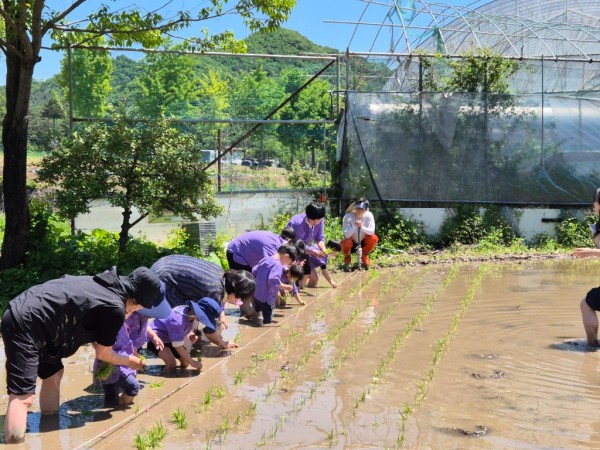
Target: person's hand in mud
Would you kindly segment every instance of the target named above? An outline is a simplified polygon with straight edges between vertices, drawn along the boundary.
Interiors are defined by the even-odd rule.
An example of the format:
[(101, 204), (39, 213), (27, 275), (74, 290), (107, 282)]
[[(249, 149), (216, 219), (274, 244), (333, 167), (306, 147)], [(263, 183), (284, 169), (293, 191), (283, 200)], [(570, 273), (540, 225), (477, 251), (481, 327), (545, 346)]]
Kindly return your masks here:
[(190, 363), (191, 366), (200, 371), (202, 368), (202, 363), (200, 361), (196, 360), (191, 360)]
[(573, 252), (573, 256), (576, 258), (595, 257), (600, 257), (600, 249), (592, 248), (576, 248)]
[(238, 344), (233, 341), (224, 341), (224, 346), (221, 347), (224, 349), (224, 350), (238, 348), (239, 346)]

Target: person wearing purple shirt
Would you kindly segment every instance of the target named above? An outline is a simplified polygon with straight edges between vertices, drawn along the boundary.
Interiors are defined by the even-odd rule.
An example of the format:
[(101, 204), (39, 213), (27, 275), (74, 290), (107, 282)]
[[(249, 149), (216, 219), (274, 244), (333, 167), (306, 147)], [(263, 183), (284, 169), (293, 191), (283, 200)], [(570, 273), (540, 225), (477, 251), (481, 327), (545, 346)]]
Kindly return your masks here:
[(290, 243), (286, 243), (279, 247), (276, 254), (272, 256), (264, 258), (252, 271), (256, 281), (255, 298), (254, 304), (257, 311), (262, 313), (263, 319), (263, 325), (271, 323), (273, 311), (279, 291), (285, 266), (292, 264), (297, 259), (297, 249), (295, 245)]
[[(310, 265), (308, 259), (308, 255), (321, 256), (325, 255), (325, 245), (324, 226), (325, 208), (321, 203), (314, 202), (305, 207), (305, 212), (294, 216), (289, 220), (286, 226), (293, 228), (296, 234), (296, 239), (304, 241), (306, 247), (304, 257), (304, 274), (309, 275), (311, 271)], [(316, 244), (317, 249), (309, 249), (314, 244)], [(300, 283), (300, 287), (303, 288), (303, 283), (307, 276)]]
[(309, 255), (309, 262), (311, 269), (311, 273), (310, 273), (307, 286), (310, 287), (316, 287), (319, 279), (318, 270), (320, 268), (324, 277), (330, 284), (333, 288), (337, 288), (337, 283), (334, 282), (327, 268), (327, 263), (330, 258), (335, 259), (341, 250), (341, 245), (338, 241), (328, 240), (326, 245), (327, 253), (322, 256)]
[[(140, 385), (136, 377), (137, 371), (125, 365), (116, 365), (108, 377), (98, 381), (102, 384), (105, 397), (105, 406), (127, 405), (132, 403), (139, 392)], [(128, 328), (126, 322), (118, 332), (115, 343), (112, 348), (114, 352), (127, 357), (134, 354), (134, 345), (128, 332)], [(103, 362), (96, 358), (92, 367), (95, 375), (102, 366)]]
[(268, 256), (273, 256), (281, 245), (288, 241), (295, 241), (295, 233), (292, 227), (287, 227), (282, 230), (281, 235), (265, 230), (255, 230), (244, 233), (231, 241), (227, 248), (227, 258), (230, 269), (243, 270), (249, 272), (264, 258)]
[[(164, 372), (175, 370), (178, 359), (182, 368), (191, 366), (198, 370), (202, 369), (202, 364), (191, 357), (189, 352), (184, 345), (186, 338), (193, 344), (198, 339), (198, 335), (193, 328), (195, 320), (206, 327), (202, 330), (207, 337), (217, 336), (218, 320), (221, 310), (220, 305), (213, 299), (206, 297), (196, 301), (188, 301), (186, 305), (181, 305), (173, 308), (171, 314), (165, 319), (155, 319), (148, 328), (148, 333), (150, 340), (148, 344), (148, 350), (154, 353), (165, 362)], [(227, 342), (221, 342), (221, 348), (227, 348)], [(155, 342), (160, 342), (162, 347), (155, 345)]]

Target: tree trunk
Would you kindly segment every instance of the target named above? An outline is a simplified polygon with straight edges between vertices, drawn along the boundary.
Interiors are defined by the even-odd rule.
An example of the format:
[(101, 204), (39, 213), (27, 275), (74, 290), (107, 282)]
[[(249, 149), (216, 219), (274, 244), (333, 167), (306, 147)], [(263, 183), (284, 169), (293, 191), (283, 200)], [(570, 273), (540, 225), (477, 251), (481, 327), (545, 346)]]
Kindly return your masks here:
[(130, 208), (124, 208), (122, 215), (123, 215), (123, 221), (121, 226), (121, 230), (119, 236), (119, 255), (122, 255), (126, 253), (127, 243), (128, 243), (129, 231), (133, 225), (130, 224), (130, 220), (132, 212)]
[(2, 130), (2, 140), (4, 152), (3, 184), (5, 219), (5, 231), (0, 258), (0, 269), (15, 267), (25, 262), (29, 238), (30, 220), (26, 186), (27, 139), (28, 133), (28, 113), (35, 62), (22, 59), (9, 53), (6, 56), (7, 73), (6, 78), (6, 114), (3, 121)]

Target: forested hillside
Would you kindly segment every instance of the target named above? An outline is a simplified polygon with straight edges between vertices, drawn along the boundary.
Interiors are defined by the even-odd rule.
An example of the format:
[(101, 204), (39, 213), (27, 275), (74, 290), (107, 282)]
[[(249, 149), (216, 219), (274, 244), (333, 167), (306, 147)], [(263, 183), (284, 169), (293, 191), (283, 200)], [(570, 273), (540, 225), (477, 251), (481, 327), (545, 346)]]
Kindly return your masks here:
[[(151, 118), (162, 115), (182, 120), (178, 126), (184, 131), (193, 134), (200, 149), (216, 148), (218, 136), (224, 149), (253, 125), (239, 120), (263, 119), (311, 77), (326, 65), (328, 61), (276, 58), (196, 55), (182, 54), (180, 45), (167, 47), (170, 52), (128, 56), (74, 49), (72, 72), (74, 118), (107, 118), (113, 108), (126, 109), (132, 117)], [(308, 124), (298, 125), (281, 124), (263, 126), (239, 146), (246, 156), (262, 159), (277, 158), (286, 165), (296, 160), (306, 164), (313, 164), (323, 157), (323, 125)], [(61, 72), (49, 80), (35, 82), (31, 111), (30, 147), (48, 152), (66, 132), (68, 112), (68, 74), (65, 57)], [(333, 100), (337, 77), (334, 65), (272, 118), (290, 120), (321, 120), (335, 118)], [(248, 54), (299, 55), (336, 55), (340, 50), (317, 45), (295, 31), (280, 29), (272, 33), (254, 33), (245, 40)], [(366, 63), (362, 65), (373, 73), (386, 71), (385, 66)], [(330, 126), (325, 147), (332, 149), (334, 141)], [(80, 121), (75, 126), (84, 126)]]

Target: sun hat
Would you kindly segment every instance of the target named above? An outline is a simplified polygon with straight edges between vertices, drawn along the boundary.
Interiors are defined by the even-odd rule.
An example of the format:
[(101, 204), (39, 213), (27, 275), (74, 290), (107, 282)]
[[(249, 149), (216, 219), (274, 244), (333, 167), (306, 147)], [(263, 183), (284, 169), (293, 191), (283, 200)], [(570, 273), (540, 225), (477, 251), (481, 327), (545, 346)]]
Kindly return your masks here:
[(146, 267), (138, 267), (122, 280), (128, 295), (134, 299), (136, 303), (146, 308), (150, 308), (154, 306), (154, 302), (158, 299), (160, 292), (160, 281), (155, 273)]
[(205, 297), (197, 301), (189, 301), (188, 303), (192, 308), (199, 322), (205, 326), (217, 330), (217, 320), (221, 312), (221, 307), (213, 298)]
[(367, 210), (369, 209), (369, 205), (368, 201), (357, 201), (354, 206), (354, 208), (359, 209)]

